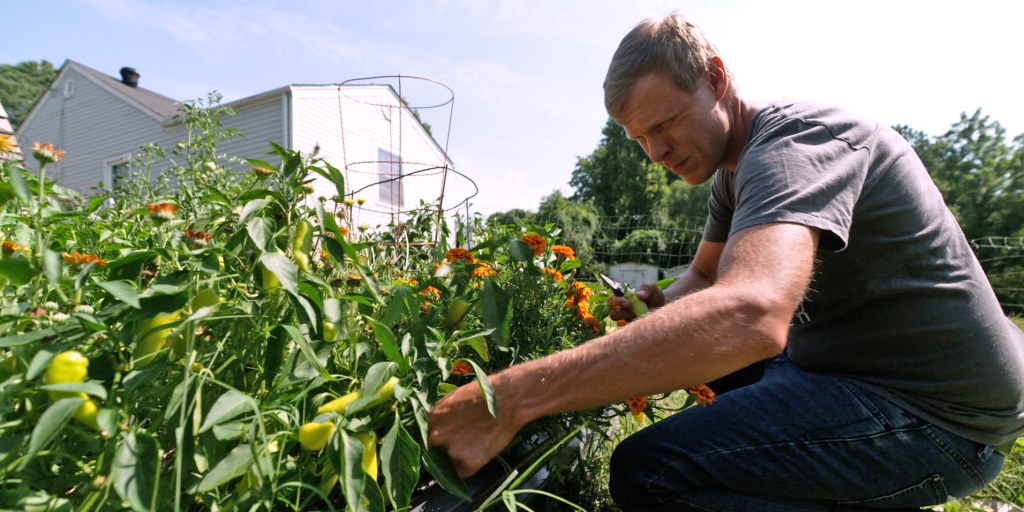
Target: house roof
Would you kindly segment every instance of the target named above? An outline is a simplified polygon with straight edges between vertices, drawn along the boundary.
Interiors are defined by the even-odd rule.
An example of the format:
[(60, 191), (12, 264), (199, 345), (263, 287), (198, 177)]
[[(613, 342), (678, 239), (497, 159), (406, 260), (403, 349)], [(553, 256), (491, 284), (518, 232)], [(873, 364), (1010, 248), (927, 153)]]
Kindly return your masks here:
[(118, 79), (107, 75), (99, 71), (72, 60), (68, 60), (65, 65), (73, 67), (83, 74), (92, 78), (115, 93), (125, 97), (135, 104), (162, 119), (171, 117), (178, 112), (178, 101), (141, 87), (134, 87), (124, 84)]

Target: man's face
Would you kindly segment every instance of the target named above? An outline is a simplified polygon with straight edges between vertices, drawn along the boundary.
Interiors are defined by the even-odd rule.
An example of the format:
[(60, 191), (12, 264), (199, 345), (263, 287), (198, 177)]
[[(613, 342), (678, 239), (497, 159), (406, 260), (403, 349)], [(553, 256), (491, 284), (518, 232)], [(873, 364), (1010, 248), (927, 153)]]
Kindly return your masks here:
[(677, 86), (665, 73), (650, 73), (638, 79), (628, 94), (616, 121), (623, 126), (629, 139), (635, 140), (641, 145), (651, 161), (662, 165), (692, 185), (703, 183), (712, 176), (724, 159), (728, 140), (728, 122), (723, 109), (716, 97), (715, 89), (707, 79), (701, 80), (699, 87), (693, 94), (687, 93)]

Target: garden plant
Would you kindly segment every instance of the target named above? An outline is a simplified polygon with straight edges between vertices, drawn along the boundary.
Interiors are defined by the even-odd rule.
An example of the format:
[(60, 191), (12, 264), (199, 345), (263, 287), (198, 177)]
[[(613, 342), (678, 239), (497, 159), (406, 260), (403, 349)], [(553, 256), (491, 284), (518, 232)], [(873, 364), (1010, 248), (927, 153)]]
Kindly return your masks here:
[[(472, 241), (428, 204), (401, 224), (373, 228), (351, 222), (365, 200), (347, 195), (343, 172), (322, 159), (270, 144), (268, 156), (241, 160), (216, 153), (216, 143), (233, 135), (215, 120), (220, 110), (190, 103), (181, 110), (190, 135), (174, 148), (148, 147), (134, 163), (135, 177), (114, 191), (83, 198), (58, 187), (46, 171), (64, 155), (50, 144), (36, 143), (24, 153), (41, 164), (38, 174), (28, 173), (18, 161), (2, 162), (0, 191), (0, 504), (27, 510), (406, 510), (423, 487), (440, 486), (453, 496), (469, 496), (444, 452), (427, 449), (427, 411), (453, 387), (475, 381), (490, 403), (494, 400), (486, 376), (503, 368), (582, 343), (615, 326), (607, 317), (603, 290), (566, 245), (559, 244), (556, 226), (486, 226), (476, 217)], [(569, 438), (599, 440), (613, 427), (656, 412), (652, 401), (640, 398), (629, 403), (540, 420), (523, 432), (521, 441), (540, 440), (541, 456)], [(562, 496), (518, 487), (538, 464), (508, 470), (508, 478), (476, 507), (514, 506), (526, 492), (575, 508)], [(335, 197), (312, 197), (314, 179), (334, 184)], [(151, 172), (159, 163), (170, 163), (167, 172)]]

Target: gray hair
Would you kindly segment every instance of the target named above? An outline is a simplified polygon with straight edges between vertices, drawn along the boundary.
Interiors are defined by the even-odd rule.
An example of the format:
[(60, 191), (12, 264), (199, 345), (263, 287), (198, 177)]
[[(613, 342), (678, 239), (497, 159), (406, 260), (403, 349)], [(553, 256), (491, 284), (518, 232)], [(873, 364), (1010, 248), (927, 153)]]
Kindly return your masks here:
[(622, 40), (612, 59), (604, 82), (605, 102), (606, 110), (613, 118), (619, 113), (632, 86), (638, 78), (652, 72), (665, 72), (684, 91), (691, 94), (696, 91), (702, 76), (708, 71), (711, 58), (719, 55), (717, 48), (696, 24), (683, 15), (674, 13), (662, 19), (646, 19), (629, 32)]

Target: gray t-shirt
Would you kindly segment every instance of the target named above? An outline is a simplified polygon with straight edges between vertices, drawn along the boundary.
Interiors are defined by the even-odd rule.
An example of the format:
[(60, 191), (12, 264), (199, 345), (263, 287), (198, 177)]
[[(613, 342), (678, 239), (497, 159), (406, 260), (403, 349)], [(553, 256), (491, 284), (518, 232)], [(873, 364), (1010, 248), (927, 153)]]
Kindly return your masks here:
[(962, 232), (912, 147), (891, 128), (855, 117), (843, 110), (804, 103), (772, 104), (755, 115), (749, 142), (742, 152), (735, 172), (719, 171), (714, 179), (704, 239), (722, 243), (735, 232), (759, 224), (784, 222), (816, 227), (821, 233), (814, 274), (807, 295), (793, 319), (787, 351), (793, 362), (806, 370), (846, 377), (888, 398), (930, 422), (982, 444), (998, 444), (1024, 431), (1024, 334), (1005, 317), (987, 279)]

